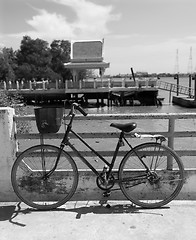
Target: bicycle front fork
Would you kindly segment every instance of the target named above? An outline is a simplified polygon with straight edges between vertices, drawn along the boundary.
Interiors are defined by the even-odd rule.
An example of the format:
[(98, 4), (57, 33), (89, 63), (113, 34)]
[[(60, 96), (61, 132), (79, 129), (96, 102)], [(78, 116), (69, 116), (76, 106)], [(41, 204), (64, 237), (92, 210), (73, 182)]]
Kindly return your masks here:
[[(53, 167), (52, 169), (45, 173), (43, 177), (41, 178), (44, 180), (46, 180), (53, 174), (57, 167), (58, 163), (60, 159), (61, 153), (63, 149), (63, 147), (62, 147), (58, 149), (60, 150), (59, 151)], [(43, 157), (42, 158), (42, 166), (44, 161), (45, 163), (44, 154), (44, 153), (42, 153)]]

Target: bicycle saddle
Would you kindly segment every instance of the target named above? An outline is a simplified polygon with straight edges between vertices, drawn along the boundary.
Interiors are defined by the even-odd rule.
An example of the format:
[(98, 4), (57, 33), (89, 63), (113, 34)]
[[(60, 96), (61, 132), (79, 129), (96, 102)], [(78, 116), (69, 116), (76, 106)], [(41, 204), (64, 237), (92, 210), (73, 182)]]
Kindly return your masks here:
[(111, 123), (110, 126), (118, 129), (124, 132), (130, 132), (136, 128), (137, 126), (138, 125), (134, 122), (130, 123)]

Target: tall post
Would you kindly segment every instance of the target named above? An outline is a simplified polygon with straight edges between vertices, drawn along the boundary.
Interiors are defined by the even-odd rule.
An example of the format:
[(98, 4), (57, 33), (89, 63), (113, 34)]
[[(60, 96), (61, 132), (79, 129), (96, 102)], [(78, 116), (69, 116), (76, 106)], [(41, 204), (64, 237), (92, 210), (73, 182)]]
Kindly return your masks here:
[(192, 78), (191, 74), (189, 74), (189, 98), (191, 98), (191, 84)]
[(132, 77), (134, 81), (135, 82), (136, 82), (134, 72), (132, 67), (131, 70)]
[(175, 74), (174, 79), (178, 80), (177, 81), (177, 91), (176, 92), (178, 97), (179, 93), (179, 74)]
[[(174, 149), (174, 140), (175, 124), (175, 119), (173, 118), (171, 118), (169, 119), (168, 128), (169, 135), (168, 140), (168, 146), (172, 149)], [(168, 156), (167, 161), (167, 168), (168, 170), (172, 170), (173, 164), (172, 160), (172, 156)]]
[(196, 101), (196, 73), (194, 76), (194, 101)]

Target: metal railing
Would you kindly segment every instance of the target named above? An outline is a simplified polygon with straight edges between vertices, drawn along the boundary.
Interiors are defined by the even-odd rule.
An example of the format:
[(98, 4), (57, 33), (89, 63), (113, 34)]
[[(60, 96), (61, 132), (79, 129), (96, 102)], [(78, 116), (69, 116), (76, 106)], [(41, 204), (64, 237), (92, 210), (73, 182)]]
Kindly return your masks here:
[(191, 97), (193, 97), (195, 93), (194, 94), (194, 90), (195, 89), (191, 88), (184, 86), (179, 85), (166, 82), (162, 81), (158, 81), (158, 88), (164, 90), (177, 93), (187, 95)]
[[(151, 134), (163, 134), (168, 140), (168, 146), (175, 150), (180, 156), (196, 156), (196, 149), (193, 145), (193, 149), (188, 149), (182, 147), (181, 149), (175, 149), (174, 141), (175, 139), (184, 138), (184, 142), (186, 143), (186, 138), (191, 138), (196, 137), (196, 129), (190, 130), (186, 130), (187, 123), (182, 123), (180, 128), (182, 131), (175, 131), (176, 124), (176, 120), (188, 120), (192, 119), (192, 120), (196, 119), (196, 113), (136, 113), (131, 114), (90, 114), (86, 117), (81, 116), (76, 114), (75, 120), (80, 121), (108, 121), (106, 122), (121, 121), (146, 120), (167, 120), (166, 131), (152, 131), (154, 132), (142, 130), (142, 133)], [(97, 130), (89, 132), (85, 132), (80, 130), (80, 134), (83, 138), (90, 139), (104, 139), (104, 140), (116, 138), (118, 135), (118, 131), (115, 131), (115, 129), (109, 128), (109, 122), (108, 124), (108, 130), (111, 131), (103, 132)], [(24, 134), (16, 133), (16, 139), (20, 141), (21, 140), (29, 139), (31, 140), (40, 139), (40, 134), (36, 132), (32, 133)], [(30, 115), (28, 116), (15, 116), (15, 121), (35, 121), (35, 116)], [(43, 139), (62, 139), (64, 133), (57, 133), (55, 134), (45, 134)], [(113, 151), (107, 150), (107, 146), (104, 150), (100, 150), (100, 154), (102, 154), (105, 156), (111, 156)], [(89, 155), (89, 152), (85, 151), (82, 153), (85, 155)], [(122, 148), (121, 154), (124, 154)], [(138, 129), (134, 130), (139, 133)], [(185, 124), (185, 128), (184, 129), (183, 124)]]

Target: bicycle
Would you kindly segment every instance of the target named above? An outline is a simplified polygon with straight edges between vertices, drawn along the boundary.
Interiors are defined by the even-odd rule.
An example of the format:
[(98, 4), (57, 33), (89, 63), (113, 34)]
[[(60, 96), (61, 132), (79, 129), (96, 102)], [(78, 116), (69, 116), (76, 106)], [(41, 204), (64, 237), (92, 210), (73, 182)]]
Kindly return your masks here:
[[(77, 110), (86, 117), (87, 113), (76, 103), (72, 103), (69, 113), (65, 118), (70, 120), (66, 125), (64, 136), (59, 147), (43, 144), (34, 146), (29, 148), (20, 154), (13, 165), (11, 175), (12, 186), (18, 198), (31, 207), (39, 209), (54, 209), (64, 204), (72, 197), (76, 190), (78, 183), (78, 168), (73, 158), (64, 149), (65, 146), (70, 147), (88, 168), (92, 170), (97, 177), (96, 183), (99, 188), (104, 191), (104, 196), (108, 196), (115, 184), (119, 184), (119, 190), (121, 190), (127, 199), (136, 205), (145, 208), (157, 208), (166, 205), (178, 195), (183, 185), (184, 179), (184, 168), (181, 160), (174, 150), (163, 144), (166, 139), (163, 135), (152, 135), (140, 134), (132, 132), (137, 126), (136, 122), (126, 123), (111, 123), (111, 127), (117, 128), (120, 132), (114, 152), (111, 161), (109, 162), (95, 150), (77, 133), (72, 128), (72, 124)], [(70, 132), (93, 152), (105, 165), (102, 171), (96, 170), (92, 165), (75, 147), (71, 142)], [(119, 150), (126, 142), (130, 148), (120, 162), (117, 177), (114, 176), (113, 169)], [(135, 147), (130, 144), (126, 137), (126, 134), (132, 134), (132, 137), (141, 138), (149, 137), (156, 140), (143, 143)]]

